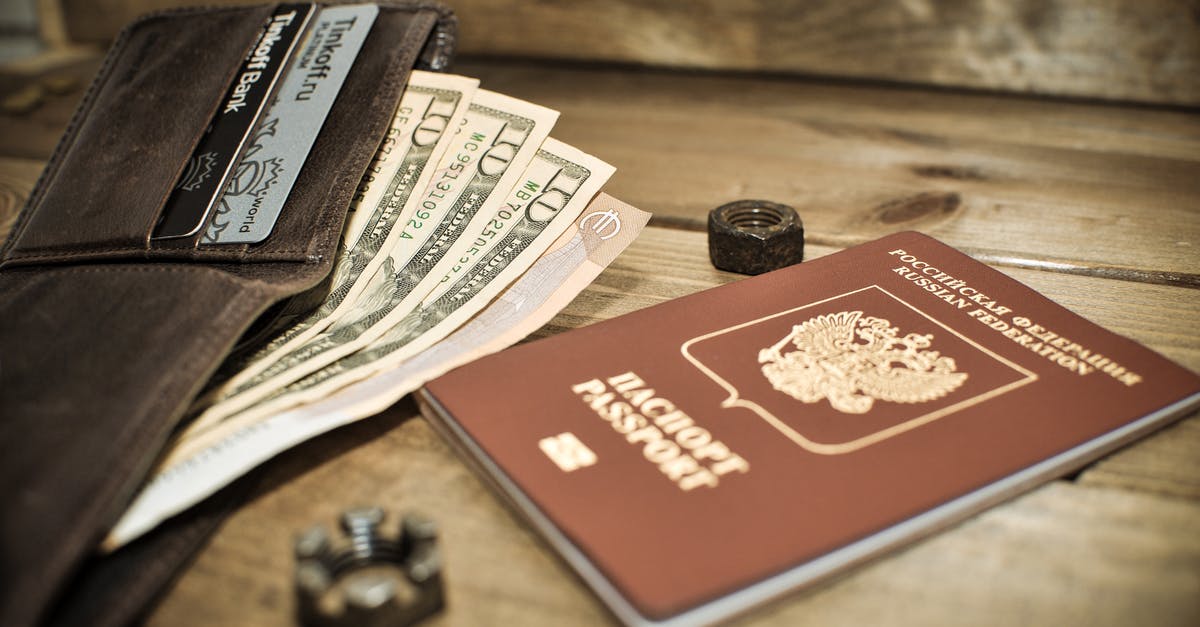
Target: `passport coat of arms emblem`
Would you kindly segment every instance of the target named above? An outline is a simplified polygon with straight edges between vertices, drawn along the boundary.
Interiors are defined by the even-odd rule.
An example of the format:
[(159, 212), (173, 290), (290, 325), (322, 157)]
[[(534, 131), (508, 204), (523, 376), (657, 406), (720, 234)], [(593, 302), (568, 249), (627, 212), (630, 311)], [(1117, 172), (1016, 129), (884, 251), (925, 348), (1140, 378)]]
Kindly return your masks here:
[[(723, 327), (682, 342), (679, 352), (698, 371), (726, 392), (720, 408), (748, 410), (804, 450), (823, 455), (838, 455), (858, 451), (991, 400), (1037, 380), (1038, 376), (878, 285), (870, 285)], [(729, 417), (746, 415), (731, 411)]]
[[(863, 315), (863, 311), (843, 311), (814, 317), (793, 327), (791, 332), (775, 344), (759, 352), (758, 361), (762, 364), (762, 372), (775, 389), (805, 403), (816, 403), (826, 398), (834, 409), (847, 414), (862, 414), (871, 410), (877, 400), (901, 403), (919, 403), (941, 398), (961, 386), (969, 375), (957, 371), (954, 360), (930, 349), (933, 335), (910, 333), (904, 336), (884, 318)], [(789, 341), (795, 350), (782, 352)]]

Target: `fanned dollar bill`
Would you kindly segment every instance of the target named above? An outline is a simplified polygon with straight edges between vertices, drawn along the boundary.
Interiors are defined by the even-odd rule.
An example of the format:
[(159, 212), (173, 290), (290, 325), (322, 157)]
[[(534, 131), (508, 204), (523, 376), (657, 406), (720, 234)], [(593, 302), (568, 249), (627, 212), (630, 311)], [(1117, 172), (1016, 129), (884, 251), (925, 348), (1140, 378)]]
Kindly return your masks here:
[[(379, 337), (420, 302), (454, 260), (461, 234), (477, 222), (475, 216), (489, 217), (488, 210), (502, 202), (501, 195), (512, 188), (547, 136), (557, 117), (556, 111), (482, 89), (476, 91), (458, 132), (425, 191), (413, 199), (416, 209), (400, 228), (396, 244), (350, 308), (323, 331), (276, 359), (257, 373), (239, 382), (228, 396), (205, 410), (188, 428), (201, 431), (277, 392), (279, 389), (351, 353)], [(431, 274), (435, 277), (433, 283), (425, 280)]]
[(478, 79), (413, 70), (396, 113), (359, 189), (343, 232), (342, 246), (332, 272), (330, 293), (320, 307), (252, 353), (223, 368), (237, 371), (234, 375), (206, 395), (205, 406), (220, 399), (274, 362), (276, 358), (313, 337), (354, 304), (355, 298), (394, 245), (400, 233), (394, 226), (407, 220), (417, 203), (410, 203), (414, 190), (423, 190), (433, 178), (434, 168), (451, 145), (455, 132), (478, 85)]
[[(575, 219), (613, 173), (612, 166), (555, 139), (547, 139), (513, 189), (477, 232), (465, 231), (461, 241), (469, 245), (454, 262), (449, 271), (437, 278), (437, 285), (420, 306), (415, 308), (368, 345), (288, 385), (284, 385), (227, 420), (247, 424), (296, 405), (317, 400), (350, 383), (370, 376), (374, 371), (397, 364), (442, 339), (483, 307), (532, 263)], [(186, 431), (188, 437), (199, 436), (202, 430)]]
[(649, 215), (601, 193), (533, 265), (485, 309), (441, 342), (403, 362), (343, 389), (319, 402), (299, 406), (249, 425), (223, 424), (205, 434), (204, 441), (194, 440), (172, 451), (103, 544), (111, 551), (144, 533), (168, 517), (196, 503), (269, 458), (309, 438), (378, 412), (430, 379), (468, 361), (505, 348), (541, 327), (593, 280), (635, 238), (647, 222)]

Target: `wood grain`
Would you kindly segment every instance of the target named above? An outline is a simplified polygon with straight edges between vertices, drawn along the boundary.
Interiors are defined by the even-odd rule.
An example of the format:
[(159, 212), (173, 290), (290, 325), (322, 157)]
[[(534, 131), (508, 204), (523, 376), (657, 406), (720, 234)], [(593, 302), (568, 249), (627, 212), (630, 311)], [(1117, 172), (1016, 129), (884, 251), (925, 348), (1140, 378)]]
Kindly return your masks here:
[(504, 54), (545, 58), (597, 59), (680, 67), (764, 70), (826, 76), (863, 78), (1036, 93), (1193, 104), (1200, 100), (1200, 38), (1196, 37), (1198, 4), (1190, 1), (1140, 2), (1113, 0), (1020, 0), (1011, 2), (920, 0), (793, 0), (774, 2), (713, 0), (688, 3), (642, 0), (526, 3), (520, 1), (462, 0), (451, 3), (462, 16), (462, 52), (484, 55)]
[[(613, 62), (707, 69), (761, 71), (880, 80), (1021, 92), (1179, 104), (1200, 104), (1200, 4), (1193, 0), (1015, 0), (1010, 2), (930, 0), (787, 0), (779, 2), (708, 0), (682, 3), (669, 0), (556, 0), (533, 2), (518, 0), (449, 0), (461, 20), (460, 53), (484, 57), (507, 56)], [(67, 28), (73, 39), (92, 42), (110, 40), (123, 23), (144, 10), (184, 4), (183, 0), (63, 0)], [(240, 3), (236, 0), (220, 0), (214, 4)]]
[(1200, 501), (1200, 442), (1200, 416), (1194, 416), (1147, 438), (1136, 446), (1123, 449), (1098, 462), (1083, 472), (1078, 479), (1079, 483), (1086, 485), (1121, 488)]
[(815, 592), (754, 615), (743, 624), (784, 625), (967, 625), (990, 626), (1027, 625), (1194, 625), (1200, 616), (1200, 504), (1116, 491), (1094, 489), (1059, 481), (991, 510), (907, 550), (881, 560)]
[(482, 78), (484, 86), (562, 110), (554, 136), (605, 158), (619, 169), (607, 189), (617, 196), (655, 213), (662, 224), (701, 230), (710, 208), (740, 198), (762, 198), (795, 206), (804, 220), (809, 241), (844, 247), (902, 229), (919, 229), (975, 254), (1006, 264), (1192, 286), (1200, 285), (1200, 118), (1197, 114), (905, 89), (831, 85), (818, 82), (590, 69), (550, 69), (535, 65), (463, 64), (458, 70)]

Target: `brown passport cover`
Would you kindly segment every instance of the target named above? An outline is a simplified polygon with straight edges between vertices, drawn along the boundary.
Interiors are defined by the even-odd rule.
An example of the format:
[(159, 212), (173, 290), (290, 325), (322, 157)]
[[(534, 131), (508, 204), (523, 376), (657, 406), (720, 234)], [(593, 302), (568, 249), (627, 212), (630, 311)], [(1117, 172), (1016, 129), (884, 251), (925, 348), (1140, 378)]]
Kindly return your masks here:
[(473, 458), (626, 623), (693, 623), (720, 619), (927, 533), (1092, 460), (1200, 405), (1200, 377), (1144, 347), (1080, 318), (1027, 287), (926, 236), (909, 231), (819, 259), (717, 288), (500, 353), (464, 366), (428, 384), (420, 396), (427, 415)]

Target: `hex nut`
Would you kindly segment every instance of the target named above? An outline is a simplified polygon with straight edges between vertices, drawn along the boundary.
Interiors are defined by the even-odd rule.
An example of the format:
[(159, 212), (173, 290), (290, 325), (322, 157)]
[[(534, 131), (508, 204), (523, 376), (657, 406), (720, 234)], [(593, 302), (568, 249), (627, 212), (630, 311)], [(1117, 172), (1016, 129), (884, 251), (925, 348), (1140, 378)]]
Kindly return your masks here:
[(297, 619), (307, 627), (393, 627), (411, 625), (441, 610), (445, 604), (437, 526), (432, 519), (413, 513), (406, 515), (396, 527), (385, 526), (386, 514), (379, 506), (349, 509), (341, 515), (342, 536), (336, 541), (320, 526), (314, 526), (296, 538), (294, 550), (297, 559), (294, 574)]
[(800, 262), (803, 258), (804, 232), (801, 220), (793, 207), (762, 200), (740, 200), (720, 206), (710, 212), (708, 218), (708, 244), (711, 263), (718, 269), (745, 274), (756, 275)]

